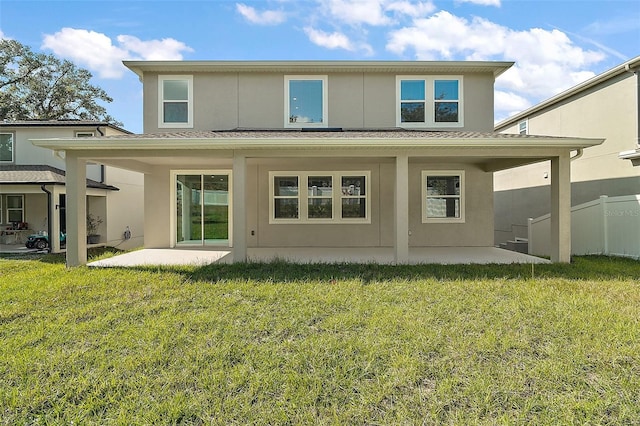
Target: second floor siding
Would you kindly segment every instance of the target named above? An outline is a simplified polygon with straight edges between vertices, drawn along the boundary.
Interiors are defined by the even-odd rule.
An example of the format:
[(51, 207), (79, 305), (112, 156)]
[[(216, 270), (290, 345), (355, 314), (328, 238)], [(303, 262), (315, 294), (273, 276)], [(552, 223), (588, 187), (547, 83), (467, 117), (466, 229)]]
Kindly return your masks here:
[[(148, 72), (144, 72), (144, 133), (151, 133), (176, 130), (226, 130), (238, 128), (261, 129), (280, 129), (292, 127), (320, 127), (354, 129), (407, 127), (423, 129), (481, 131), (492, 131), (494, 124), (493, 104), (494, 98), (494, 73), (482, 72), (448, 74), (363, 72), (286, 73), (282, 72)], [(307, 118), (305, 114), (295, 115), (293, 104), (298, 89), (305, 97), (307, 91), (320, 90), (309, 97), (318, 102), (322, 95), (324, 112), (318, 112), (320, 119)], [(444, 99), (440, 105), (454, 108), (457, 115), (456, 121), (435, 123), (433, 117), (438, 97), (456, 97), (452, 100)], [(403, 123), (399, 109), (423, 108), (424, 112), (418, 111), (426, 122)], [(400, 95), (401, 82), (406, 80), (420, 89)], [(448, 90), (448, 94), (436, 95), (439, 85), (446, 87), (452, 82), (458, 85), (456, 90)], [(175, 109), (177, 118), (171, 118), (170, 109)], [(175, 94), (172, 89), (174, 82), (177, 88)]]

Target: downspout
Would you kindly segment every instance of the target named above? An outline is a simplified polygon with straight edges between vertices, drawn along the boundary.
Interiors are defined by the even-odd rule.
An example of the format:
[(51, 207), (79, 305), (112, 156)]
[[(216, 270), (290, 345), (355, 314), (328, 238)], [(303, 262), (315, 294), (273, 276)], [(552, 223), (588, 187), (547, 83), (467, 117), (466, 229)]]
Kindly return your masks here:
[(52, 202), (52, 193), (48, 190), (44, 184), (41, 185), (41, 190), (47, 194), (47, 233), (49, 240), (48, 248), (47, 249), (48, 253), (51, 253), (51, 250), (54, 236), (52, 234), (51, 212)]
[[(104, 165), (101, 164), (100, 167), (100, 183), (105, 183), (105, 169)], [(103, 133), (98, 125), (96, 128), (96, 129), (100, 136), (105, 136), (104, 131)]]
[(583, 156), (584, 150), (583, 148), (578, 148), (575, 156), (570, 157), (570, 161), (573, 161), (578, 159)]

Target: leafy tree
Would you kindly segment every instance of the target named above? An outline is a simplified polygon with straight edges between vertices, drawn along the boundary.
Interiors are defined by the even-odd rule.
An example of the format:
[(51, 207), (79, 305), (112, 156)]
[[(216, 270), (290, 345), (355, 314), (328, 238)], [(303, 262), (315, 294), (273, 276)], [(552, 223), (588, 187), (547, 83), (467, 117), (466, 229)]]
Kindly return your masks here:
[(106, 108), (97, 102), (109, 103), (113, 101), (104, 90), (89, 83), (92, 76), (88, 70), (76, 67), (73, 63), (67, 60), (61, 60), (52, 55), (33, 52), (30, 48), (14, 40), (1, 39), (0, 44), (0, 119), (17, 120), (57, 120), (74, 119), (102, 121), (122, 125), (107, 114)]

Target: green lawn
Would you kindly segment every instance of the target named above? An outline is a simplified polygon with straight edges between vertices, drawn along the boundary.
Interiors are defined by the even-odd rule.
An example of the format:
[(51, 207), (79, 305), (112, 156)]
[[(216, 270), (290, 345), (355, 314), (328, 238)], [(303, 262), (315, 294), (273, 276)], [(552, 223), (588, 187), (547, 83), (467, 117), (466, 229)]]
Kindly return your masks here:
[(66, 269), (58, 256), (28, 259), (0, 259), (0, 424), (486, 424), (640, 424), (640, 261), (599, 257), (577, 258), (569, 265), (477, 266), (288, 265), (284, 263), (210, 266), (202, 268)]

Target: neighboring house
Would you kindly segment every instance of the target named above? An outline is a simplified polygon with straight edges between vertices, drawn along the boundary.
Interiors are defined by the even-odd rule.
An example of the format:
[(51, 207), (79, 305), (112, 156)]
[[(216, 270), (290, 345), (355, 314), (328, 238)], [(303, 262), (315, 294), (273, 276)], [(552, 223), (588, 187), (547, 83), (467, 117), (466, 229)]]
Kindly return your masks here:
[[(613, 197), (640, 194), (640, 167), (634, 167), (632, 161), (640, 157), (638, 152), (640, 132), (639, 75), (640, 57), (636, 57), (620, 65), (497, 124), (494, 130), (506, 134), (531, 134), (570, 137), (601, 138), (606, 139), (603, 144), (572, 152), (571, 165), (571, 205), (575, 206), (597, 200), (602, 196)], [(527, 239), (527, 220), (550, 213), (549, 195), (552, 181), (549, 161), (530, 165), (498, 172), (495, 176), (495, 239), (497, 244), (518, 238)], [(576, 250), (583, 250), (576, 244)]]
[[(54, 236), (67, 231), (65, 174), (66, 164), (64, 151), (53, 151), (32, 145), (29, 139), (52, 138), (91, 140), (101, 136), (127, 136), (131, 133), (116, 126), (102, 122), (77, 120), (35, 121), (0, 121), (0, 228), (3, 234), (0, 243), (23, 243), (29, 233), (46, 232)], [(131, 248), (143, 245), (143, 175), (137, 172), (92, 163), (86, 165), (85, 193), (87, 214), (96, 220), (98, 238), (96, 242), (124, 248)], [(59, 238), (52, 238), (52, 252), (60, 251)], [(128, 226), (132, 237), (124, 240), (124, 233)], [(19, 230), (6, 228), (26, 228)]]
[(569, 154), (573, 150), (596, 145), (602, 140), (494, 134), (493, 129), (494, 79), (514, 64), (510, 62), (219, 61), (125, 61), (125, 65), (139, 76), (143, 84), (144, 134), (83, 139), (31, 140), (37, 146), (66, 151), (68, 240), (67, 261), (70, 266), (86, 262), (84, 230), (79, 222), (85, 213), (83, 202), (86, 161), (113, 164), (145, 174), (145, 248), (199, 247), (206, 250), (232, 246), (233, 261), (246, 261), (253, 249), (269, 250), (281, 247), (346, 248), (390, 248), (396, 263), (408, 263), (410, 251), (417, 247), (494, 247), (493, 172), (533, 162), (552, 160), (555, 188), (551, 199), (555, 240), (552, 260), (566, 262), (570, 254), (569, 197)]

